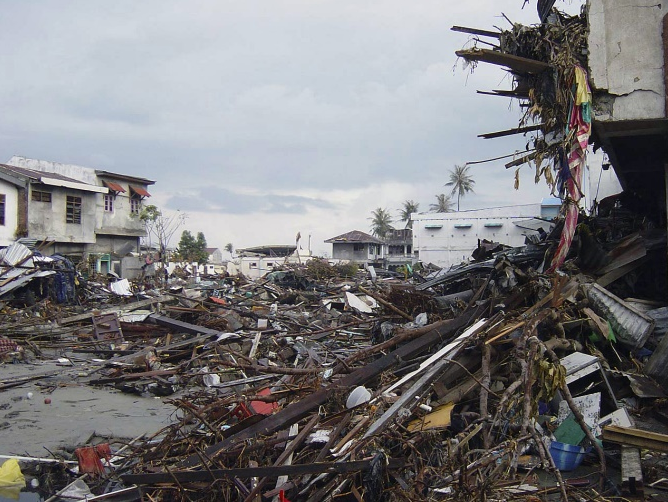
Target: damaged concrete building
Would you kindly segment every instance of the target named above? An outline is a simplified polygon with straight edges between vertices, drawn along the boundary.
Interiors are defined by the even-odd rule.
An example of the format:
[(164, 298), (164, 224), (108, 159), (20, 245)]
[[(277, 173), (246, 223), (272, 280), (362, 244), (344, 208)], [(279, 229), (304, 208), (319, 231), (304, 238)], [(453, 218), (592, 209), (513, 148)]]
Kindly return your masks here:
[(135, 176), (109, 172), (86, 167), (14, 156), (4, 165), (0, 166), (5, 186), (5, 218), (1, 244), (7, 245), (19, 238), (24, 238), (28, 242), (39, 242), (41, 253), (48, 254), (58, 253), (72, 258), (77, 262), (85, 259), (94, 261), (95, 272), (104, 273), (111, 271), (122, 275), (121, 259), (127, 254), (139, 252), (140, 238), (145, 235), (145, 228), (138, 216), (145, 198), (151, 196), (147, 189), (154, 181)]
[[(552, 270), (562, 262), (573, 238), (577, 241), (578, 207), (583, 196), (582, 181), (587, 149), (602, 149), (620, 181), (624, 193), (598, 201), (598, 216), (615, 218), (632, 212), (645, 216), (634, 227), (652, 242), (655, 229), (664, 235), (666, 227), (666, 172), (668, 164), (668, 125), (664, 66), (667, 58), (668, 36), (665, 29), (668, 6), (639, 0), (619, 4), (611, 1), (592, 0), (582, 5), (581, 15), (571, 17), (552, 8), (555, 2), (538, 2), (541, 24), (531, 27), (516, 24), (508, 31), (492, 31), (456, 26), (452, 30), (472, 34), (474, 47), (455, 52), (469, 64), (485, 62), (505, 67), (513, 77), (514, 88), (481, 93), (521, 100), (524, 110), (517, 128), (481, 135), (490, 138), (521, 134), (529, 137), (525, 152), (516, 152), (516, 159), (506, 164), (506, 168), (519, 168), (529, 163), (536, 168), (536, 180), (546, 179), (565, 202), (562, 208), (566, 230)], [(625, 263), (623, 272), (628, 273), (651, 261), (653, 294), (666, 290), (665, 237), (662, 242), (649, 245), (647, 251), (630, 263)], [(487, 41), (483, 49), (477, 46), (481, 38)]]

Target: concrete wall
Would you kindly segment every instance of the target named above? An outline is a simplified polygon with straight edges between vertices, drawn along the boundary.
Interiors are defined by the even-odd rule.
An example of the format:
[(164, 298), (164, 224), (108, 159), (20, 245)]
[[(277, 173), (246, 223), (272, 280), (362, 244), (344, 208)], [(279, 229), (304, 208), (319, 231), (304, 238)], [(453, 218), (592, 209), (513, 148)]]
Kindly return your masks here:
[(70, 164), (66, 164), (55, 162), (28, 158), (20, 156), (14, 156), (6, 163), (10, 165), (47, 173), (55, 173), (75, 179), (91, 185), (99, 185), (96, 174), (95, 169), (87, 167)]
[[(96, 225), (98, 233), (109, 234), (123, 235), (144, 236), (145, 232), (144, 225), (138, 217), (138, 215), (133, 216), (131, 212), (131, 205), (129, 191), (125, 193), (120, 193), (115, 196), (113, 200), (113, 211), (105, 211), (104, 194), (97, 194), (96, 200), (97, 212)], [(109, 195), (113, 195), (112, 191)]]
[[(418, 254), (419, 260), (425, 263), (433, 263), (442, 267), (449, 267), (470, 259), (472, 251), (477, 247), (478, 239), (485, 239), (512, 246), (524, 245), (525, 235), (537, 233), (525, 228), (521, 228), (516, 224), (541, 215), (541, 204), (519, 205), (449, 213), (421, 213), (413, 215), (413, 239), (414, 249)], [(548, 230), (549, 223), (545, 222), (544, 230)]]
[(137, 253), (140, 251), (139, 246), (139, 237), (110, 235), (101, 235), (98, 233), (96, 237), (96, 242), (88, 246), (87, 250), (91, 253), (96, 253), (103, 254), (110, 253), (117, 256), (124, 256), (130, 253)]
[[(303, 252), (298, 256), (294, 254), (287, 257), (269, 257), (265, 256), (259, 257), (244, 256), (239, 258), (239, 263), (238, 267), (240, 272), (245, 276), (251, 279), (258, 279), (267, 273), (272, 271), (275, 266), (280, 266), (286, 264), (296, 264), (300, 263), (304, 264), (312, 258), (309, 252)], [(228, 265), (228, 273), (232, 274)]]
[[(30, 238), (53, 240), (61, 242), (78, 243), (95, 243), (96, 212), (96, 193), (80, 191), (49, 186), (43, 189), (31, 184), (29, 198), (28, 221), (29, 234)], [(82, 198), (81, 217), (81, 224), (74, 224), (66, 223), (66, 198), (70, 195)], [(31, 200), (31, 194), (34, 189), (52, 192), (52, 202), (39, 202)]]
[(7, 246), (14, 242), (18, 223), (18, 200), (19, 192), (16, 186), (0, 179), (0, 194), (5, 195), (5, 204), (4, 225), (0, 225), (0, 246)]
[(220, 249), (217, 249), (209, 256), (208, 263), (215, 265), (221, 265), (223, 262), (223, 257), (222, 253)]
[(651, 0), (630, 0), (623, 2), (616, 0), (589, 0), (589, 21), (590, 25), (589, 46), (589, 63), (594, 90), (604, 91), (610, 94), (610, 99), (597, 98), (594, 113), (596, 120), (625, 120), (659, 118), (665, 117), (665, 96), (663, 75), (662, 20), (668, 11), (668, 3), (662, 3)]
[(381, 244), (362, 244), (363, 248), (362, 250), (355, 250), (355, 246), (360, 244), (350, 243), (332, 243), (332, 258), (334, 259), (352, 261), (360, 263), (382, 259), (385, 255), (385, 246)]

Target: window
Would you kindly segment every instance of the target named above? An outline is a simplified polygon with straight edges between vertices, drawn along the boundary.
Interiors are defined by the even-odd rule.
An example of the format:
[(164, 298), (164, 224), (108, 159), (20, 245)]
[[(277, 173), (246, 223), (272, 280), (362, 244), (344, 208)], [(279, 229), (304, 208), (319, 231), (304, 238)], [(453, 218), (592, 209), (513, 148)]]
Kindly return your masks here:
[(250, 268), (257, 268), (257, 263), (255, 262), (251, 262), (250, 264)]
[(141, 206), (141, 198), (137, 197), (133, 194), (130, 199), (131, 209), (131, 213), (134, 214), (139, 214)]
[(111, 194), (104, 194), (104, 210), (107, 212), (113, 212), (114, 198), (115, 197)]
[(4, 226), (5, 224), (5, 209), (6, 195), (4, 194), (0, 194), (0, 226)]
[(354, 244), (353, 250), (356, 251), (363, 251), (365, 248), (364, 244)]
[(31, 196), (32, 201), (43, 202), (51, 203), (51, 193), (49, 192), (33, 190)]
[(81, 224), (81, 214), (82, 198), (75, 196), (69, 196), (69, 194), (66, 198), (66, 223)]

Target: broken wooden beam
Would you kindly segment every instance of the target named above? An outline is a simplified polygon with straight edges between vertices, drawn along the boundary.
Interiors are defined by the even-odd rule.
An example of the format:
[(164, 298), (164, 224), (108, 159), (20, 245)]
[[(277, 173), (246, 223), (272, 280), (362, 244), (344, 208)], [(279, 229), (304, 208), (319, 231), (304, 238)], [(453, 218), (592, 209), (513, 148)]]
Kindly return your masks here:
[(528, 155), (523, 156), (517, 159), (505, 164), (505, 168), (508, 169), (508, 168), (520, 166), (525, 163), (529, 162), (535, 158), (536, 157), (536, 153), (535, 152)]
[(486, 139), (491, 139), (529, 132), (539, 130), (544, 125), (540, 124), (515, 128), (494, 132), (481, 134), (477, 136)]
[(458, 26), (451, 26), (451, 31), (461, 32), (473, 35), (493, 37), (496, 38), (500, 38), (502, 32), (494, 32), (492, 31), (473, 28)]
[(628, 446), (632, 446), (653, 451), (668, 453), (668, 435), (656, 433), (649, 431), (628, 427), (610, 425), (603, 428), (603, 440), (612, 442)]
[(523, 57), (516, 56), (498, 51), (487, 49), (468, 49), (456, 51), (456, 55), (470, 61), (480, 61), (506, 67), (516, 72), (537, 74), (543, 72), (551, 67), (548, 63)]
[[(246, 440), (262, 435), (266, 436), (302, 419), (315, 409), (326, 402), (338, 389), (352, 388), (365, 383), (392, 367), (423, 352), (433, 345), (450, 336), (466, 325), (478, 315), (479, 309), (474, 309), (447, 323), (404, 345), (399, 348), (343, 377), (335, 384), (317, 391), (307, 397), (287, 406), (278, 412), (266, 418), (207, 448), (204, 455), (208, 458), (212, 458), (219, 452)], [(191, 467), (201, 464), (202, 458), (199, 454), (193, 454), (184, 460), (180, 465), (184, 467)]]
[[(147, 485), (151, 484), (179, 482), (177, 483), (202, 482), (235, 477), (244, 478), (260, 477), (275, 478), (286, 475), (291, 477), (309, 474), (324, 473), (342, 474), (366, 470), (370, 467), (371, 459), (366, 460), (343, 462), (329, 462), (274, 466), (269, 466), (191, 471), (174, 471), (159, 473), (126, 474), (119, 476), (127, 484)], [(388, 469), (399, 469), (404, 466), (405, 460), (398, 458), (389, 458), (388, 463)]]
[[(196, 335), (203, 334), (203, 335), (216, 336), (223, 334), (222, 331), (212, 329), (177, 320), (169, 317), (157, 314), (151, 314), (149, 317), (150, 320), (161, 326), (165, 326), (178, 331)], [(238, 334), (233, 336), (238, 338)]]
[(120, 316), (124, 312), (128, 312), (150, 306), (159, 303), (163, 303), (176, 300), (172, 295), (163, 295), (158, 297), (152, 298), (118, 306), (100, 311), (91, 310), (91, 311), (81, 314), (65, 318), (59, 321), (60, 325), (70, 324), (91, 318), (95, 315), (102, 315), (114, 313), (118, 313)]

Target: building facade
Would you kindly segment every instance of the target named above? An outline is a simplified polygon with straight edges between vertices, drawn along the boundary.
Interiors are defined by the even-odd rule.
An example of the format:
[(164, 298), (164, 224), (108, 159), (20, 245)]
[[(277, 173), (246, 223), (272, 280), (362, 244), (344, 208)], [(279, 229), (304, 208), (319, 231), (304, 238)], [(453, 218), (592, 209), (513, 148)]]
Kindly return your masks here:
[(332, 258), (336, 260), (344, 260), (363, 265), (379, 265), (384, 266), (383, 261), (386, 255), (386, 246), (383, 241), (361, 231), (354, 230), (326, 240), (323, 242), (332, 244)]
[(471, 254), (477, 247), (479, 241), (486, 240), (514, 247), (525, 245), (525, 236), (538, 234), (540, 228), (547, 232), (551, 225), (549, 220), (556, 216), (560, 203), (556, 198), (544, 203), (499, 207), (448, 213), (417, 213), (412, 215), (413, 227), (413, 245), (418, 260), (424, 263), (432, 263), (440, 267), (447, 268), (471, 259)]
[(40, 251), (45, 254), (59, 253), (70, 257), (77, 261), (88, 260), (94, 264), (97, 271), (103, 273), (111, 271), (121, 274), (121, 258), (130, 253), (139, 253), (140, 240), (145, 234), (144, 226), (139, 217), (145, 198), (150, 196), (147, 187), (155, 182), (144, 178), (97, 170), (86, 167), (14, 156), (7, 165), (0, 165), (0, 174), (4, 199), (5, 225), (0, 228), (0, 245), (7, 245), (14, 239), (24, 237), (40, 242)]

